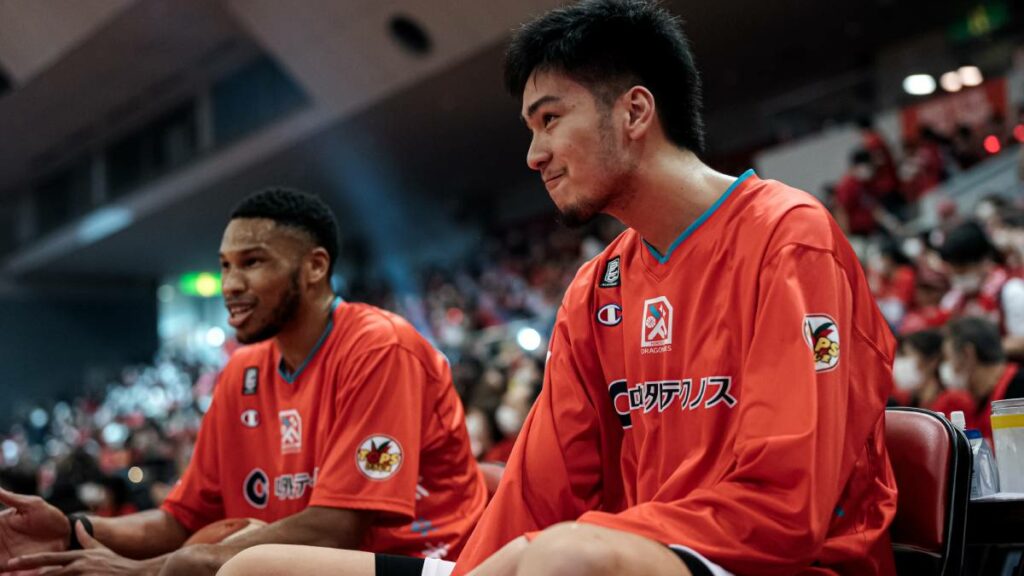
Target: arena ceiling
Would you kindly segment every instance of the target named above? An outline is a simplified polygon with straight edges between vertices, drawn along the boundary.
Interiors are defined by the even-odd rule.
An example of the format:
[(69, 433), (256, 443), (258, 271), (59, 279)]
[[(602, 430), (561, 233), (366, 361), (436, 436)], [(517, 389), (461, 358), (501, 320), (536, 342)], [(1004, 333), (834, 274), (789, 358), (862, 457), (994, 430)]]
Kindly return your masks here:
[[(385, 212), (407, 198), (426, 198), (455, 222), (478, 209), (500, 210), (511, 202), (531, 202), (544, 191), (525, 167), (526, 134), (517, 119), (516, 105), (500, 88), (501, 46), (514, 24), (558, 2), (547, 0), (484, 2), (385, 0), (373, 3), (325, 0), (283, 3), (272, 0), (226, 0), (219, 2), (180, 2), (172, 0), (123, 0), (114, 11), (107, 2), (82, 3), (77, 25), (47, 31), (56, 45), (35, 56), (7, 33), (27, 4), (33, 20), (48, 21), (31, 0), (13, 0), (0, 11), (0, 62), (13, 86), (0, 100), (0, 199), (24, 189), (34, 172), (101, 144), (111, 124), (126, 129), (253, 53), (264, 52), (277, 59), (310, 95), (314, 105), (262, 140), (246, 143), (147, 187), (149, 196), (137, 202), (135, 220), (118, 233), (90, 242), (74, 241), (73, 235), (49, 239), (15, 255), (3, 268), (9, 277), (80, 275), (153, 277), (209, 267), (216, 262), (216, 248), (227, 211), (244, 193), (274, 182), (320, 191), (331, 199), (349, 236), (396, 224), (377, 214), (367, 214), (367, 196)], [(703, 75), (711, 144), (724, 154), (753, 147), (771, 138), (769, 117), (778, 109), (794, 105), (825, 88), (861, 83), (884, 48), (945, 26), (970, 12), (970, 3), (911, 0), (779, 0), (775, 2), (669, 0), (670, 9), (683, 16)], [(424, 58), (404, 53), (387, 33), (386, 21), (397, 13), (420, 21), (433, 40), (434, 50)], [(380, 194), (380, 187), (401, 189), (401, 195)], [(35, 41), (22, 31), (23, 44)]]

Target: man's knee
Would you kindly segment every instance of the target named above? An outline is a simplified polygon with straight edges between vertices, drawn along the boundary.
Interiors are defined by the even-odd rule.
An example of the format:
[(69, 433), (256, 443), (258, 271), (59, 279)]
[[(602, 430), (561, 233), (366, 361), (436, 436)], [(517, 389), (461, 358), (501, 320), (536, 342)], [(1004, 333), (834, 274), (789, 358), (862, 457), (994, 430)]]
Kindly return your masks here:
[(233, 557), (217, 572), (218, 576), (241, 576), (245, 575), (258, 576), (267, 576), (278, 573), (280, 568), (277, 563), (281, 556), (276, 550), (279, 546), (271, 545), (260, 545), (242, 551)]
[(549, 528), (536, 537), (526, 549), (518, 570), (518, 574), (576, 576), (614, 574), (621, 574), (621, 557), (615, 547), (606, 545), (598, 540), (586, 537), (585, 529), (574, 523), (565, 523)]

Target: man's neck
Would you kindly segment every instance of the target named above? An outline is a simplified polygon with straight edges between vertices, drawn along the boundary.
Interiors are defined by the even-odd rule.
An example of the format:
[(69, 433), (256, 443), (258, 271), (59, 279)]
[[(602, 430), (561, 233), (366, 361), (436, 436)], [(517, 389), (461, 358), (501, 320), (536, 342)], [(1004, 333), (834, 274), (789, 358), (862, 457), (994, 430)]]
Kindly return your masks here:
[(608, 207), (608, 213), (636, 231), (649, 243), (662, 254), (666, 254), (669, 248), (685, 229), (709, 209), (733, 182), (735, 178), (716, 172), (691, 153), (673, 148), (652, 157), (639, 166), (630, 182), (630, 189), (619, 194), (620, 204)]
[(285, 368), (289, 372), (294, 372), (307, 358), (323, 334), (330, 320), (330, 311), (335, 295), (329, 290), (324, 290), (316, 296), (306, 299), (296, 312), (288, 327), (284, 329), (274, 338)]

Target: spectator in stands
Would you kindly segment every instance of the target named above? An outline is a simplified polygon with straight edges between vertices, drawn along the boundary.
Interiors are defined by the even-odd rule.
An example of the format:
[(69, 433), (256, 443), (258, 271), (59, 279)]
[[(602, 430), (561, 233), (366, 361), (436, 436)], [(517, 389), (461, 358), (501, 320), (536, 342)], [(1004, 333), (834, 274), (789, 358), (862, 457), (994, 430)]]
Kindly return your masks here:
[(893, 369), (893, 377), (896, 388), (893, 393), (893, 399), (897, 405), (918, 407), (946, 414), (959, 410), (964, 412), (969, 420), (967, 425), (974, 427), (976, 405), (971, 395), (966, 390), (945, 389), (939, 379), (939, 368), (943, 355), (943, 334), (938, 330), (924, 330), (900, 337)]
[(926, 126), (921, 129), (917, 138), (904, 142), (904, 151), (903, 160), (900, 166), (900, 177), (902, 182), (904, 194), (908, 202), (914, 202), (924, 196), (945, 179), (946, 173), (942, 150), (943, 140), (934, 130)]
[(848, 235), (859, 236), (872, 236), (878, 229), (878, 223), (876, 219), (876, 211), (879, 205), (871, 188), (876, 169), (871, 154), (867, 150), (860, 148), (851, 153), (849, 170), (836, 185), (836, 220)]
[(943, 347), (943, 362), (940, 366), (940, 375), (943, 385), (948, 389), (969, 391), (975, 401), (974, 421), (985, 436), (991, 441), (992, 433), (990, 418), (992, 402), (1005, 399), (1024, 397), (1024, 374), (1016, 363), (1008, 362), (1002, 348), (999, 332), (994, 324), (984, 319), (969, 317), (954, 320), (947, 326)]
[(954, 131), (951, 143), (952, 147), (952, 153), (958, 165), (961, 170), (968, 170), (983, 159), (983, 149), (980, 144), (979, 139), (973, 130), (967, 125), (959, 124)]
[(912, 306), (915, 293), (915, 270), (911, 261), (902, 251), (899, 243), (895, 239), (887, 238), (882, 241), (876, 254), (870, 259), (866, 270), (869, 283), (878, 305), (890, 326), (898, 327), (904, 315)]
[(911, 307), (903, 317), (898, 332), (905, 334), (933, 328), (941, 328), (948, 320), (949, 314), (943, 310), (940, 305), (942, 299), (949, 289), (949, 282), (943, 274), (926, 265), (918, 266), (915, 276), (915, 284), (914, 297)]
[(864, 117), (858, 120), (858, 125), (861, 131), (863, 149), (869, 153), (875, 168), (872, 184), (873, 192), (888, 212), (902, 216), (906, 206), (906, 202), (901, 193), (896, 164), (890, 149), (883, 136), (874, 127), (870, 118)]
[(999, 255), (982, 228), (977, 222), (969, 221), (958, 226), (949, 232), (940, 250), (941, 257), (948, 267), (952, 288), (943, 299), (940, 307), (952, 317), (976, 316), (988, 319), (996, 325), (1005, 339), (1002, 344), (1008, 354), (1016, 358), (1024, 354), (1024, 279), (1011, 277), (1005, 268), (998, 263)]

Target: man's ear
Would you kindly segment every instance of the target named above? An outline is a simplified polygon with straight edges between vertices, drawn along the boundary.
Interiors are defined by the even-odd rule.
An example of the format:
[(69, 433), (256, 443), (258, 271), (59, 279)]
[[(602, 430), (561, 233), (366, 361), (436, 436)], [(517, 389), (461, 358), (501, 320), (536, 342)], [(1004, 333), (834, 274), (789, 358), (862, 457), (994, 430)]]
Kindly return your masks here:
[(632, 140), (639, 139), (650, 131), (657, 117), (656, 112), (654, 96), (647, 88), (638, 85), (630, 88), (619, 98), (626, 111), (626, 118), (625, 133)]
[(318, 246), (311, 250), (307, 255), (305, 259), (304, 266), (307, 284), (314, 285), (321, 281), (329, 275), (331, 258), (326, 249)]

